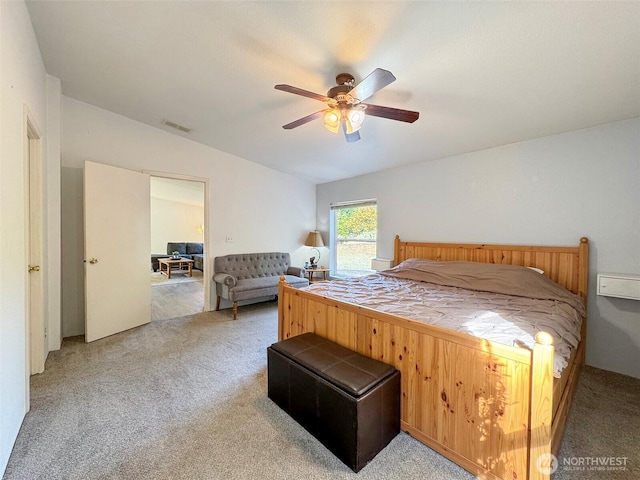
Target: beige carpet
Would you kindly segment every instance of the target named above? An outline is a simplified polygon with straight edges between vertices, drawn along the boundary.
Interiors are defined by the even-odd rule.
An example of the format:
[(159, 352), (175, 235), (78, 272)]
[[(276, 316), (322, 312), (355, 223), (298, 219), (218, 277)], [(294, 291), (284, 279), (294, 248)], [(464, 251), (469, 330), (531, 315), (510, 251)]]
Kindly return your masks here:
[(152, 286), (163, 285), (169, 285), (181, 283), (199, 282), (203, 282), (203, 272), (196, 270), (192, 270), (192, 276), (190, 277), (184, 273), (172, 273), (172, 278), (170, 279), (165, 275), (158, 272), (151, 272), (151, 282)]
[[(475, 477), (402, 432), (357, 476), (266, 397), (266, 347), (277, 339), (277, 312), (274, 302), (243, 307), (236, 322), (227, 310), (156, 322), (86, 345), (81, 337), (65, 339), (62, 350), (49, 354), (45, 372), (32, 378), (32, 408), (23, 425), (5, 475), (4, 480), (32, 479), (190, 479), (366, 479), (471, 479)], [(627, 457), (626, 470), (612, 472), (559, 470), (556, 479), (640, 479), (640, 381), (588, 367), (582, 376), (562, 448), (561, 458), (608, 456)]]

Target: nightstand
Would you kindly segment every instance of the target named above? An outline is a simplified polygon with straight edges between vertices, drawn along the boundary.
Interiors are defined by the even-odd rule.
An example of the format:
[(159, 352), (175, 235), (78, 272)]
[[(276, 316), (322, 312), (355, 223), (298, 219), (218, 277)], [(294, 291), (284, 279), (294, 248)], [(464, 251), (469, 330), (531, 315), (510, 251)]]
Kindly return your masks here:
[[(314, 283), (327, 281), (327, 273), (331, 269), (325, 268), (307, 268), (306, 271), (307, 277), (309, 281), (309, 283)], [(322, 273), (322, 278), (320, 279), (314, 279), (314, 274), (317, 272)]]

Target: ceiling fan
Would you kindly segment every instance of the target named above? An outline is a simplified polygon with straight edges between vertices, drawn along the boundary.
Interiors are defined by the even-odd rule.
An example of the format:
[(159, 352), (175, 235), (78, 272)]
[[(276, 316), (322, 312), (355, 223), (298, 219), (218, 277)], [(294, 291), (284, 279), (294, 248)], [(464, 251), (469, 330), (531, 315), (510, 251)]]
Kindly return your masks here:
[(284, 84), (275, 85), (275, 89), (303, 96), (325, 102), (329, 107), (299, 119), (283, 126), (284, 129), (292, 129), (316, 119), (322, 117), (326, 128), (336, 134), (341, 126), (347, 142), (354, 142), (360, 140), (359, 130), (365, 118), (365, 114), (410, 123), (414, 122), (420, 117), (418, 112), (362, 103), (362, 101), (368, 98), (378, 91), (396, 80), (395, 76), (390, 72), (381, 68), (377, 68), (356, 86), (353, 75), (346, 73), (341, 73), (336, 76), (337, 86), (333, 87), (328, 91), (326, 96)]

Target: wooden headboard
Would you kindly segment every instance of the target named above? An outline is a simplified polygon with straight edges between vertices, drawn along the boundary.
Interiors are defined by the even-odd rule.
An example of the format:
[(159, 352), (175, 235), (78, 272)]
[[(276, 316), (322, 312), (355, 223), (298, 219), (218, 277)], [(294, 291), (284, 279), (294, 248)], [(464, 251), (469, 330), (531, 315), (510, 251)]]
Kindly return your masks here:
[(588, 241), (587, 237), (582, 237), (578, 246), (570, 247), (504, 245), (409, 242), (402, 241), (396, 235), (394, 249), (394, 264), (396, 265), (408, 258), (421, 258), (442, 261), (470, 261), (486, 263), (496, 263), (538, 268), (543, 270), (545, 275), (564, 287), (582, 297), (586, 304), (587, 296), (588, 268)]

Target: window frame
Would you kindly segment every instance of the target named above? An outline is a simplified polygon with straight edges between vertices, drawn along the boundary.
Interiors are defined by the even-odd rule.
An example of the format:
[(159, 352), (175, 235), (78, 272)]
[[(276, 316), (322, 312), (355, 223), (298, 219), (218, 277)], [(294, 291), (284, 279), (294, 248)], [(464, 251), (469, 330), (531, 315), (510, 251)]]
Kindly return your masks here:
[(337, 245), (338, 238), (337, 233), (336, 211), (343, 209), (352, 208), (372, 206), (376, 206), (376, 237), (375, 242), (377, 254), (377, 238), (378, 234), (377, 217), (377, 208), (378, 206), (377, 199), (373, 198), (368, 199), (330, 203), (329, 242), (331, 250), (333, 253), (330, 257), (330, 276), (337, 278), (351, 278), (346, 276), (337, 274), (337, 258), (338, 254)]

